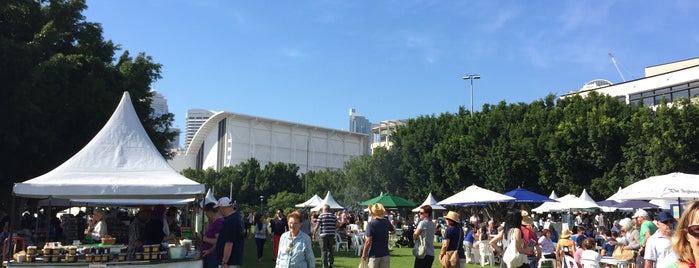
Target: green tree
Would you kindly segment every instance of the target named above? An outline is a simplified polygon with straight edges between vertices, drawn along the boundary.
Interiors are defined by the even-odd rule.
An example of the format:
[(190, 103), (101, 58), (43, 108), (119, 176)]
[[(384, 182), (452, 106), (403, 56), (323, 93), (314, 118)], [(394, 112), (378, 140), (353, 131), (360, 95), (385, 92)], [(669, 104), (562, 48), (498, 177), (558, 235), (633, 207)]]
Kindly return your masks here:
[[(87, 22), (82, 14), (86, 7), (83, 0), (67, 0), (37, 1), (23, 0), (19, 1), (7, 1), (0, 5), (0, 56), (0, 79), (3, 83), (3, 88), (0, 92), (0, 113), (8, 115), (3, 122), (8, 127), (0, 129), (0, 147), (4, 148), (0, 161), (0, 178), (4, 189), (11, 189), (11, 183), (25, 180), (45, 173), (59, 165), (83, 147), (103, 126), (120, 100), (123, 91), (129, 91), (140, 119), (154, 143), (166, 157), (165, 148), (175, 134), (169, 129), (172, 119), (172, 114), (159, 117), (151, 116), (149, 92), (151, 83), (160, 78), (160, 64), (153, 63), (151, 58), (142, 53), (131, 59), (127, 50), (115, 63), (115, 54), (120, 47), (103, 39), (101, 26), (97, 23)], [(9, 193), (2, 196), (10, 197)]]

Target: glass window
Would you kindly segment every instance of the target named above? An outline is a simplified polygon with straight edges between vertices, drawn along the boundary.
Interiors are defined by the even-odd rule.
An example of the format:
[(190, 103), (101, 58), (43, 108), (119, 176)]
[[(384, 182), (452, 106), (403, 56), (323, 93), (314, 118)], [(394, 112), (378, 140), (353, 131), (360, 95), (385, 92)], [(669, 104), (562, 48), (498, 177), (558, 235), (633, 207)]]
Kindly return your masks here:
[(618, 101), (622, 103), (626, 103), (626, 97), (624, 96), (618, 96), (616, 97)]
[(629, 95), (629, 98), (631, 102), (633, 102), (640, 99), (641, 98), (641, 94), (637, 93), (638, 94), (633, 94)]
[(665, 89), (661, 89), (655, 90), (655, 94), (657, 95), (666, 94), (670, 92), (670, 89), (668, 88), (663, 88)]
[(643, 99), (643, 105), (646, 106), (653, 106), (654, 104), (654, 98), (652, 97), (647, 97)]
[(699, 88), (692, 88), (691, 90), (690, 88), (690, 93), (689, 93), (691, 97), (699, 97)]
[(677, 91), (688, 88), (689, 84), (680, 84), (682, 85), (677, 85), (672, 87), (671, 90), (672, 91), (674, 92)]
[(680, 98), (688, 98), (689, 96), (689, 90), (683, 90), (681, 91), (673, 92), (672, 95), (672, 100), (674, 101)]

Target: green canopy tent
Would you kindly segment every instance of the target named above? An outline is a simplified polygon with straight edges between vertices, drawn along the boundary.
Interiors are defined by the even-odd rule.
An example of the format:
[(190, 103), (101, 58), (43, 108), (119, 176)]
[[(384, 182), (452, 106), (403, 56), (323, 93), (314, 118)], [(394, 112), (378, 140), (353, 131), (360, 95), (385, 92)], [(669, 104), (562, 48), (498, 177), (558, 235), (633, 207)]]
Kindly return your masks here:
[(362, 205), (367, 206), (371, 204), (380, 203), (387, 208), (411, 208), (416, 206), (416, 203), (395, 195), (388, 193), (386, 193), (360, 203)]

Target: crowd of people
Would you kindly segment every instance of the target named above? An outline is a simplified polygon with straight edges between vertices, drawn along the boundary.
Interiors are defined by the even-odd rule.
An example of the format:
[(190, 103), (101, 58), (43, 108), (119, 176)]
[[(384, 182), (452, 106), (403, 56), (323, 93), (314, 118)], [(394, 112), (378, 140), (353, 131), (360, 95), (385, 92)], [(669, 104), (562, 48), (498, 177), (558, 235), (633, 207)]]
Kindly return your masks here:
[[(661, 211), (651, 214), (642, 209), (636, 210), (631, 217), (606, 221), (604, 214), (582, 213), (564, 213), (559, 216), (536, 217), (523, 210), (510, 208), (499, 222), (494, 219), (483, 220), (474, 210), (467, 220), (462, 220), (461, 213), (449, 210), (442, 221), (432, 218), (433, 212), (430, 205), (421, 206), (412, 222), (376, 203), (368, 206), (368, 217), (365, 222), (361, 213), (334, 212), (325, 204), (319, 213), (308, 214), (303, 211), (295, 211), (287, 215), (279, 208), (271, 218), (255, 212), (242, 213), (235, 202), (225, 197), (202, 205), (207, 224), (199, 240), (204, 267), (241, 267), (245, 240), (249, 238), (255, 240), (257, 261), (262, 262), (265, 255), (263, 248), (268, 238), (274, 246), (270, 255), (277, 267), (316, 267), (312, 241), (317, 241), (320, 247), (320, 262), (324, 268), (333, 267), (336, 236), (345, 241), (354, 233), (363, 231), (363, 242), (360, 249), (361, 261), (371, 268), (391, 267), (391, 243), (399, 243), (388, 238), (398, 230), (409, 230), (406, 234), (411, 245), (422, 240), (424, 251), (414, 250), (414, 268), (431, 267), (436, 260), (444, 267), (464, 267), (468, 263), (477, 263), (485, 254), (495, 255), (494, 262), (488, 264), (508, 268), (514, 268), (503, 256), (510, 246), (515, 246), (511, 251), (521, 254), (527, 260), (515, 268), (538, 268), (542, 259), (549, 260), (554, 268), (599, 268), (607, 266), (602, 259), (611, 258), (645, 268), (667, 267), (678, 268), (694, 268), (699, 248), (699, 200), (687, 203), (678, 222), (669, 211)], [(139, 207), (128, 226), (128, 251), (131, 258), (143, 244), (159, 243), (181, 236), (177, 208), (159, 205)], [(98, 242), (111, 233), (106, 221), (113, 211), (97, 208), (88, 215), (75, 215), (84, 217), (85, 224), (84, 235), (88, 242)], [(8, 232), (7, 213), (2, 213), (3, 234)], [(441, 250), (434, 250), (437, 241), (442, 241)], [(559, 233), (556, 226), (563, 226)]]

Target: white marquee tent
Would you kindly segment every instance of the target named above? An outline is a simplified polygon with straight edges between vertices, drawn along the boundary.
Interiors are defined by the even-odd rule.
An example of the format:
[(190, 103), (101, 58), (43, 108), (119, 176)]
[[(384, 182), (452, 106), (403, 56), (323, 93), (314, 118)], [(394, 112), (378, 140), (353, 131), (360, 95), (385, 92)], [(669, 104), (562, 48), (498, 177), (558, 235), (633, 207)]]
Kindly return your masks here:
[(311, 208), (315, 207), (323, 201), (316, 193), (315, 195), (306, 201), (302, 203), (294, 205), (296, 206), (294, 207), (305, 208)]
[(17, 196), (35, 198), (92, 199), (183, 199), (192, 198), (204, 195), (204, 186), (181, 175), (174, 170), (156, 149), (139, 120), (131, 101), (128, 92), (124, 92), (123, 96), (117, 108), (105, 125), (87, 145), (67, 161), (48, 173), (15, 185), (13, 191)]
[(426, 205), (430, 205), (432, 208), (432, 210), (446, 210), (446, 208), (442, 206), (437, 204), (438, 203), (431, 193), (430, 192), (428, 196), (426, 199), (422, 204), (415, 208), (410, 211), (414, 212), (418, 212), (422, 206)]
[(330, 208), (332, 210), (337, 210), (345, 208), (341, 206), (334, 200), (334, 199), (329, 191), (328, 191), (324, 199), (315, 207), (310, 210), (313, 211), (322, 211), (323, 206), (327, 204)]

